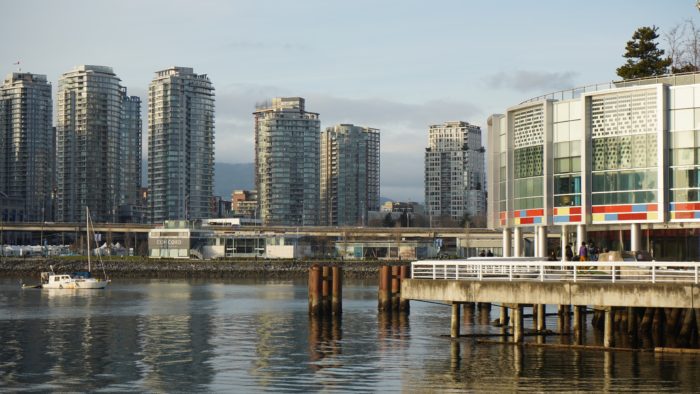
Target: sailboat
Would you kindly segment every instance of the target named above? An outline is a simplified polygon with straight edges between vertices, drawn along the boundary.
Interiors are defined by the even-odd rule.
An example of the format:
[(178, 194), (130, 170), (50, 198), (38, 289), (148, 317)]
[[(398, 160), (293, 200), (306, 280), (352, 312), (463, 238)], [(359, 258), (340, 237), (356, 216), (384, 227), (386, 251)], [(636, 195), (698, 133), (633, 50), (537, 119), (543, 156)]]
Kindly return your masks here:
[(31, 286), (23, 285), (23, 287), (39, 287), (45, 289), (105, 289), (110, 282), (104, 270), (104, 266), (102, 264), (104, 279), (94, 278), (91, 271), (91, 267), (90, 228), (90, 217), (89, 210), (86, 206), (86, 228), (87, 242), (88, 270), (81, 272), (75, 272), (71, 274), (56, 274), (50, 265), (51, 272), (41, 272), (41, 284), (37, 286)]

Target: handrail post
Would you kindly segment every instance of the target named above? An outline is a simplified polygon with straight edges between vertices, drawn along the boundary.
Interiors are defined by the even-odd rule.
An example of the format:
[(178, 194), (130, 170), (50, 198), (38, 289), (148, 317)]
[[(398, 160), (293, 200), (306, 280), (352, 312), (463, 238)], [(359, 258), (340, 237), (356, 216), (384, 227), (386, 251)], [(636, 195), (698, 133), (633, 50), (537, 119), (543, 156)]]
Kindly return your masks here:
[(436, 273), (437, 267), (435, 263), (433, 263), (433, 280), (436, 280)]
[(573, 282), (576, 283), (577, 281), (577, 270), (575, 265), (573, 261), (572, 264), (574, 264), (570, 267), (572, 267), (573, 275)]
[(459, 278), (459, 263), (456, 263), (455, 266), (455, 280), (458, 280)]
[(512, 281), (513, 279), (513, 265), (511, 264), (508, 265), (509, 269), (509, 281)]
[(478, 264), (477, 266), (478, 272), (478, 280), (481, 281), (483, 277), (482, 268), (482, 264)]
[(652, 283), (655, 283), (655, 270), (656, 266), (654, 265), (652, 265)]
[(611, 266), (611, 273), (612, 283), (615, 283), (615, 266), (613, 263)]
[(698, 265), (696, 264), (694, 268), (694, 280), (695, 284), (698, 284)]
[(541, 263), (540, 266), (540, 281), (543, 282), (544, 280), (544, 263)]
[(447, 264), (444, 264), (443, 267), (443, 279), (446, 280), (448, 279), (447, 272)]

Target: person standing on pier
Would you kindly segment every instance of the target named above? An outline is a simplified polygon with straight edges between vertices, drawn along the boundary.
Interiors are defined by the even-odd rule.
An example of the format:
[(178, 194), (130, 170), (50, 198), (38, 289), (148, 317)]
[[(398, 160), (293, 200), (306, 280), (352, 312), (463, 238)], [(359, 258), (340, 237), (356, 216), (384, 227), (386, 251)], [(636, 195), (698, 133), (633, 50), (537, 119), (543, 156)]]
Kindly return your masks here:
[(588, 259), (588, 249), (586, 245), (586, 241), (582, 242), (580, 247), (579, 250), (579, 257), (580, 261), (587, 261)]
[(571, 243), (568, 243), (565, 250), (566, 261), (572, 261), (573, 259), (574, 254), (573, 252)]

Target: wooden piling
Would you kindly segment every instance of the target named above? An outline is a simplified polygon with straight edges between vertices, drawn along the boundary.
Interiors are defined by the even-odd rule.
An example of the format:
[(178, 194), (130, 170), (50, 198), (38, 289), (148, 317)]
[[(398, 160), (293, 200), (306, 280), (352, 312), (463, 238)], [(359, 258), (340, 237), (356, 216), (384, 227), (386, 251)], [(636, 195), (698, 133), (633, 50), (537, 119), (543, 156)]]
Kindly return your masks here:
[(381, 266), (379, 274), (379, 279), (378, 310), (381, 312), (391, 312), (391, 267), (387, 266)]
[(322, 313), (327, 314), (331, 313), (331, 290), (332, 282), (331, 267), (327, 266), (322, 266), (322, 298), (321, 302), (322, 306)]
[(399, 308), (400, 290), (400, 266), (391, 266), (391, 307), (393, 311), (398, 312)]
[(343, 271), (342, 267), (334, 266), (332, 269), (332, 299), (331, 306), (333, 315), (338, 315), (342, 314), (342, 293)]
[(501, 326), (506, 327), (508, 326), (509, 317), (508, 314), (508, 308), (504, 305), (503, 304), (500, 308), (500, 315), (499, 322)]
[(309, 313), (313, 315), (320, 315), (321, 311), (322, 283), (322, 272), (321, 268), (317, 265), (313, 265), (309, 271)]
[[(411, 274), (410, 270), (410, 266), (400, 266), (400, 282), (404, 282), (402, 281), (410, 278)], [(404, 313), (409, 313), (410, 309), (410, 304), (409, 300), (404, 298), (400, 297), (399, 306), (399, 310)]]
[(652, 325), (653, 320), (655, 313), (655, 308), (646, 307), (648, 308), (645, 308), (643, 317), (639, 326), (639, 332), (644, 335), (649, 333)]
[(630, 335), (636, 335), (638, 330), (638, 318), (637, 308), (631, 307), (627, 307), (627, 333)]

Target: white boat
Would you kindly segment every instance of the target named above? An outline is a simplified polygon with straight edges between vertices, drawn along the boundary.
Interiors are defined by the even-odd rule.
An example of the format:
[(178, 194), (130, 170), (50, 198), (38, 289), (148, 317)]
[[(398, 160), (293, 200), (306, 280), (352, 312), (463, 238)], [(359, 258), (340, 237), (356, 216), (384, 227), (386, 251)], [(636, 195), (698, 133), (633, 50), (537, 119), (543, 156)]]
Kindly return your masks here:
[(86, 206), (86, 215), (87, 219), (86, 223), (88, 266), (88, 271), (76, 272), (69, 274), (56, 274), (51, 266), (51, 272), (41, 272), (41, 284), (37, 285), (30, 285), (22, 284), (22, 288), (64, 289), (105, 289), (107, 285), (111, 282), (104, 271), (104, 264), (103, 269), (104, 279), (94, 278), (91, 272), (91, 261), (90, 257), (91, 253), (90, 242), (90, 217), (89, 210)]

